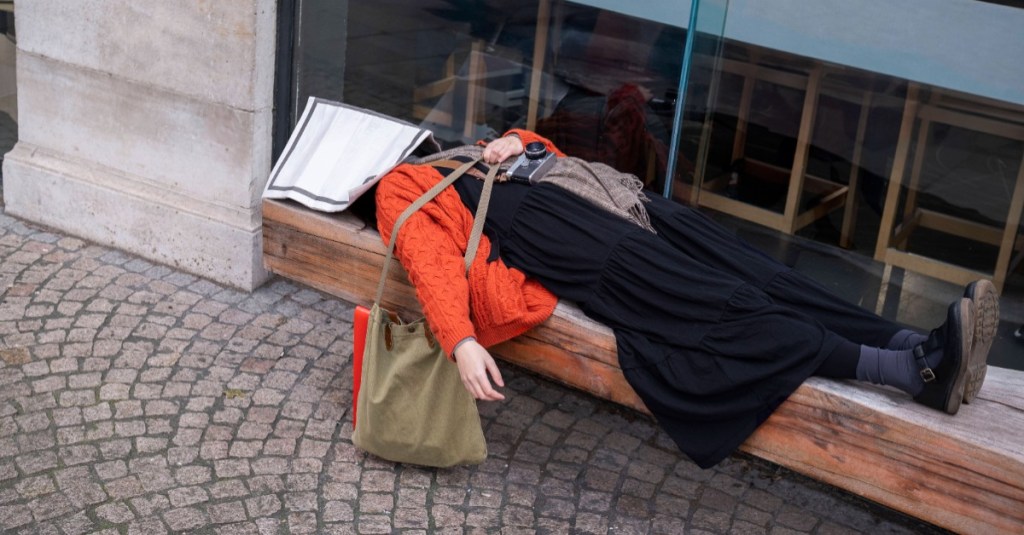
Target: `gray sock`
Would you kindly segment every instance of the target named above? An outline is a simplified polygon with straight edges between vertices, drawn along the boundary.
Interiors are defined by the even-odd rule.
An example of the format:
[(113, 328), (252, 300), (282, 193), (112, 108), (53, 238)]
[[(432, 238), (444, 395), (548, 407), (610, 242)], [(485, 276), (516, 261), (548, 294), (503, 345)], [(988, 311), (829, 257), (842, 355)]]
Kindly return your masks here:
[[(875, 384), (893, 386), (913, 396), (919, 394), (925, 386), (920, 374), (920, 367), (914, 358), (913, 349), (896, 350), (877, 348), (862, 345), (856, 372), (857, 379)], [(935, 367), (941, 359), (941, 352), (935, 352), (926, 358), (930, 366)]]
[(902, 329), (893, 336), (883, 349), (897, 350), (908, 349), (912, 349), (927, 340), (927, 336), (908, 329)]

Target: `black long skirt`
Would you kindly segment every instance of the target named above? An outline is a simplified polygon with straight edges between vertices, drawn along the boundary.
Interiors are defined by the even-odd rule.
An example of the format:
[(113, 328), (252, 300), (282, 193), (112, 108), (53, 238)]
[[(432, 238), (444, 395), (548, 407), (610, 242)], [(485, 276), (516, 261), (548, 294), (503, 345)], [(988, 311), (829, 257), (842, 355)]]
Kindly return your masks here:
[[(505, 262), (534, 278), (560, 298), (575, 302), (588, 316), (609, 326), (615, 333), (620, 364), (626, 378), (679, 448), (701, 467), (713, 466), (731, 453), (844, 341), (882, 347), (901, 327), (830, 294), (826, 289), (755, 249), (695, 210), (664, 199), (654, 197), (646, 206), (657, 233), (651, 233), (551, 184), (529, 187), (496, 187), (485, 229)], [(467, 184), (459, 184), (463, 200), (475, 208), (465, 193)]]

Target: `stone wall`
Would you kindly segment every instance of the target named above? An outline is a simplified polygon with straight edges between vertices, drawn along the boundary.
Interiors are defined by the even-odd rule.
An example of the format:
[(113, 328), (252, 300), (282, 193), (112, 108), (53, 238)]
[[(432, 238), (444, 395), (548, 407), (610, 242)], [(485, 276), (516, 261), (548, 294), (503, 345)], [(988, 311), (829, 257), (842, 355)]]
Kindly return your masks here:
[(276, 0), (76, 0), (36, 0), (17, 4), (19, 143), (4, 159), (4, 192), (6, 212), (243, 289), (255, 288), (268, 277), (261, 263), (260, 196), (271, 165), (271, 135), (276, 19)]

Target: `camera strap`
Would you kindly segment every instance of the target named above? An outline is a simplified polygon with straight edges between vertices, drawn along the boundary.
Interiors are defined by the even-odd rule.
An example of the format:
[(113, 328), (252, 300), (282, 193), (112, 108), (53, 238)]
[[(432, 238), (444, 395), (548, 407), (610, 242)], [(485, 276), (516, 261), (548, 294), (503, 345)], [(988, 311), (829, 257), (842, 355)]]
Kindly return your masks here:
[[(464, 162), (452, 159), (446, 159), (442, 160), (438, 160), (430, 163), (430, 166), (437, 168), (449, 170), (449, 172), (454, 171), (463, 166), (467, 162)], [(486, 177), (485, 172), (481, 170), (474, 165), (474, 166), (467, 170), (466, 173), (482, 180)]]

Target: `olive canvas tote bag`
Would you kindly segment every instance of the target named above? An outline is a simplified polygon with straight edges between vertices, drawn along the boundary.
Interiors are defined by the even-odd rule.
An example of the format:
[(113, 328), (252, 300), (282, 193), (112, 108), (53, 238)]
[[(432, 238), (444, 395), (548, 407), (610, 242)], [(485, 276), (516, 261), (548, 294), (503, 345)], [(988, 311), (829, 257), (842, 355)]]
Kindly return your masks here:
[[(365, 336), (356, 336), (363, 347), (361, 360), (356, 346), (354, 367), (359, 375), (354, 382), (354, 430), (352, 439), (356, 446), (374, 455), (391, 461), (433, 467), (447, 467), (465, 464), (478, 464), (487, 458), (487, 448), (475, 400), (462, 384), (457, 366), (447, 359), (424, 319), (406, 323), (380, 305), (397, 235), (406, 219), (477, 163), (478, 158), (461, 166), (412, 204), (395, 222), (374, 303), (368, 314), (363, 306), (356, 310), (356, 325), (366, 322)], [(487, 175), (465, 257), (466, 271), (476, 254), (497, 165)]]

